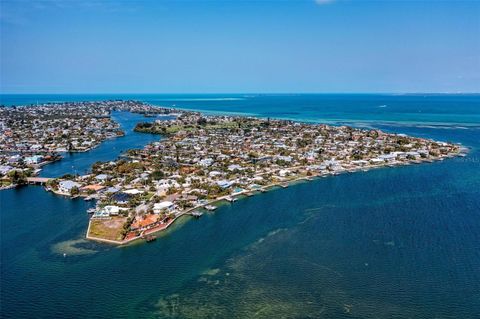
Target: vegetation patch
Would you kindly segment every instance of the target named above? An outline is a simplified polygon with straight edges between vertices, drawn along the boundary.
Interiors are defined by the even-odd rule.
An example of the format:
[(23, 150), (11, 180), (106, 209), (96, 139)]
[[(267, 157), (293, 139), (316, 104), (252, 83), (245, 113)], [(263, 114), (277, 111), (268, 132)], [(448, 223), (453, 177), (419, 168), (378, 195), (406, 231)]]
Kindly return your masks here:
[(126, 223), (127, 219), (126, 217), (115, 217), (108, 219), (91, 219), (90, 225), (89, 236), (94, 237), (111, 240), (121, 241), (123, 238), (123, 225)]

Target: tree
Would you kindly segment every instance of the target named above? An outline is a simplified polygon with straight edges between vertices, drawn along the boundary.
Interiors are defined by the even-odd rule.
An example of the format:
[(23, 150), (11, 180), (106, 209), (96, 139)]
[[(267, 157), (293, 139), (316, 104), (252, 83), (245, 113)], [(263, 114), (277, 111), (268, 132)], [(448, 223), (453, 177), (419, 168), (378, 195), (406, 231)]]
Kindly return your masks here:
[(13, 170), (8, 173), (8, 176), (11, 180), (13, 185), (14, 184), (18, 184), (18, 185), (26, 183), (26, 179), (25, 174), (21, 171), (17, 170)]
[(207, 124), (207, 120), (203, 117), (202, 117), (198, 119), (197, 122), (198, 125), (203, 126)]
[(173, 187), (169, 187), (167, 191), (167, 195), (171, 195), (176, 193), (177, 191), (177, 189), (176, 188), (172, 186)]
[(150, 175), (153, 180), (157, 180), (162, 179), (165, 175), (163, 171), (159, 170), (155, 170), (155, 171), (150, 174), (152, 175)]
[(58, 184), (59, 184), (57, 179), (50, 179), (52, 180), (48, 180), (46, 184), (47, 186), (55, 189), (58, 188)]
[(71, 174), (66, 174), (61, 177), (63, 179), (74, 179), (75, 177), (75, 175)]
[(71, 188), (70, 193), (71, 196), (75, 196), (79, 194), (80, 192), (78, 187), (75, 186)]
[(92, 166), (92, 172), (96, 173), (100, 171), (102, 164), (102, 162), (100, 161), (95, 162)]

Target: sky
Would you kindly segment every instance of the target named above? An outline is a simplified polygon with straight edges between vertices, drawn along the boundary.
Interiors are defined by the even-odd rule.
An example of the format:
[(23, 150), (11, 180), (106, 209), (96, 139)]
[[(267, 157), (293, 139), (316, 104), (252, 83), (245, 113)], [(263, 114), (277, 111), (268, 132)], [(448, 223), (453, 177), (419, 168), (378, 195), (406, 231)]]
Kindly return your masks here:
[(0, 0), (0, 93), (267, 93), (436, 92), (480, 92), (480, 1), (336, 1), (332, 0), (238, 1), (151, 1), (132, 0), (116, 1), (84, 0), (44, 1)]

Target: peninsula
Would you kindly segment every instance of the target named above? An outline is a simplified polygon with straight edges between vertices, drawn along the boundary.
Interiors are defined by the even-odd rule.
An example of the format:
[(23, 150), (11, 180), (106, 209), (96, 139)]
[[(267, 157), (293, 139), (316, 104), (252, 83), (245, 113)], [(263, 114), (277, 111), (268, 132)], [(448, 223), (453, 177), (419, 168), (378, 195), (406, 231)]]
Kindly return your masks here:
[[(106, 138), (118, 136), (121, 129), (108, 116), (113, 109), (149, 114), (176, 114), (173, 118), (158, 119), (152, 123), (138, 123), (135, 130), (140, 132), (160, 134), (165, 137), (140, 149), (131, 149), (118, 160), (95, 163), (88, 175), (68, 175), (47, 181), (46, 189), (61, 195), (96, 200), (96, 207), (92, 209), (86, 238), (116, 244), (125, 244), (138, 239), (152, 239), (152, 234), (168, 227), (179, 217), (188, 214), (199, 217), (206, 210), (215, 210), (215, 202), (224, 201), (235, 202), (240, 196), (251, 196), (274, 187), (288, 187), (290, 182), (350, 172), (363, 171), (374, 168), (435, 161), (464, 154), (461, 145), (374, 130), (364, 130), (350, 127), (303, 123), (285, 120), (232, 116), (206, 116), (198, 112), (155, 107), (139, 102), (108, 101), (102, 102), (81, 103), (74, 107), (62, 104), (45, 105), (40, 108), (28, 107), (0, 111), (3, 118), (2, 151), (11, 151), (21, 143), (30, 151), (37, 145), (35, 152), (58, 150), (59, 146), (71, 145), (75, 150), (92, 147)], [(76, 112), (79, 106), (85, 110)], [(49, 133), (43, 137), (40, 131)], [(8, 160), (5, 154), (0, 160)], [(20, 116), (17, 112), (28, 113)]]

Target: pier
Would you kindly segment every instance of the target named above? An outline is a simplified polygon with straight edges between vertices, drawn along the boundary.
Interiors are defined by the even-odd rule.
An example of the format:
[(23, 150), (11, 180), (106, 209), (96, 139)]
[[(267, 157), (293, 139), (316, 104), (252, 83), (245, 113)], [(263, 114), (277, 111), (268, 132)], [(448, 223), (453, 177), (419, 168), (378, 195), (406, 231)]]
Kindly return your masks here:
[(198, 211), (194, 210), (196, 211), (191, 212), (190, 215), (196, 218), (198, 218), (202, 216), (203, 214), (202, 212)]
[(228, 196), (224, 198), (225, 200), (231, 203), (235, 202), (237, 199), (237, 198), (229, 196)]

